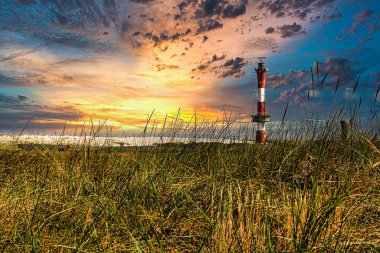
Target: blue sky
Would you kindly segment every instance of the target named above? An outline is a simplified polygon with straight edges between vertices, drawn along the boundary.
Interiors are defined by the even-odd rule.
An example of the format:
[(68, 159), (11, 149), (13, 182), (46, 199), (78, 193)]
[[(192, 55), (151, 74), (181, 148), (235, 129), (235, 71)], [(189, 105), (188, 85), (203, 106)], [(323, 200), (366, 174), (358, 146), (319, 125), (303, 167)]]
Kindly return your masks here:
[[(219, 118), (222, 110), (228, 110), (240, 115), (241, 120), (247, 120), (256, 109), (257, 82), (253, 68), (263, 59), (269, 69), (267, 83), (267, 107), (274, 120), (280, 120), (284, 109), (289, 104), (289, 119), (301, 118), (312, 110), (326, 113), (342, 106), (347, 107), (361, 103), (360, 114), (364, 119), (369, 118), (379, 109), (380, 98), (375, 102), (375, 94), (380, 81), (380, 31), (380, 2), (375, 0), (340, 1), (336, 0), (173, 0), (161, 1), (147, 0), (92, 0), (88, 1), (0, 0), (0, 131), (10, 131), (21, 127), (31, 119), (33, 129), (59, 130), (65, 123), (73, 127), (81, 125), (83, 121), (108, 119), (115, 129), (127, 131), (137, 131), (145, 126), (146, 117), (154, 108), (156, 119), (163, 119), (166, 114), (173, 118), (180, 106), (184, 117), (191, 117), (194, 110), (212, 120)], [(316, 76), (317, 61), (321, 80), (328, 72), (324, 87), (311, 86), (311, 66)], [(335, 94), (335, 84), (340, 75), (341, 82)], [(358, 86), (353, 94), (353, 89), (359, 76)]]

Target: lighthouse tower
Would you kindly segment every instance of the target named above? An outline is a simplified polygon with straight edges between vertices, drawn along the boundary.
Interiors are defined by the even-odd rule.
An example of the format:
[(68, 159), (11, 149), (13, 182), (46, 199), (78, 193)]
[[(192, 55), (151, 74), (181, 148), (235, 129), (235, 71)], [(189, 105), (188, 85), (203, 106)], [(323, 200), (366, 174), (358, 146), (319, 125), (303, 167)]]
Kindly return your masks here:
[(254, 68), (257, 74), (258, 84), (258, 98), (257, 113), (256, 115), (252, 115), (252, 122), (257, 122), (256, 142), (259, 143), (265, 143), (266, 141), (266, 126), (265, 126), (267, 122), (270, 122), (270, 116), (266, 113), (265, 108), (265, 87), (266, 75), (267, 69), (264, 63), (258, 63), (258, 68)]

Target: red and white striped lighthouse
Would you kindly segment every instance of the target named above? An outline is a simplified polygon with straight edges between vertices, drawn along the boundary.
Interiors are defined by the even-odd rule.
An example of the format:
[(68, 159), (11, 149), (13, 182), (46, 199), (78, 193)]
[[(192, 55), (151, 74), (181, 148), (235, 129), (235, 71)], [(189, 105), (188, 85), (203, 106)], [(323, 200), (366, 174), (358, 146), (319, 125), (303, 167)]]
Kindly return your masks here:
[(257, 113), (256, 115), (252, 115), (252, 122), (256, 122), (258, 126), (258, 128), (256, 134), (256, 142), (259, 143), (265, 143), (266, 141), (266, 132), (265, 123), (269, 122), (270, 121), (270, 117), (265, 111), (265, 85), (266, 75), (267, 69), (264, 63), (258, 63), (258, 68), (254, 68), (257, 74), (258, 82), (258, 98)]

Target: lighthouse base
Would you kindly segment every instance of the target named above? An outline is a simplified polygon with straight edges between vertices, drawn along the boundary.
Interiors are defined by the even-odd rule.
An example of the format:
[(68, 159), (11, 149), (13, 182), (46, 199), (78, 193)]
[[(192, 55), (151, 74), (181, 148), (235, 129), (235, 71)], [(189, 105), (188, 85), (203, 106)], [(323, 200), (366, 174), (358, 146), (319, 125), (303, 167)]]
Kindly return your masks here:
[(264, 130), (258, 130), (256, 133), (256, 143), (258, 143), (262, 144), (266, 142), (266, 131)]

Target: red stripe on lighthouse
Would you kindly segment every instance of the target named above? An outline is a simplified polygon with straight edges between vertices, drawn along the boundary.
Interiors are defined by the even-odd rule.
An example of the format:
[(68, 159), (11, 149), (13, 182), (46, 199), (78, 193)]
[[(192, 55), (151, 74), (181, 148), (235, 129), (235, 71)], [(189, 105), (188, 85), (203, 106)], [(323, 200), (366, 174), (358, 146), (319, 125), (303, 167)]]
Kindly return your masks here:
[(263, 116), (265, 115), (265, 102), (258, 102), (258, 115)]
[(266, 70), (262, 71), (263, 70), (258, 70), (257, 72), (258, 84), (258, 88), (265, 88), (266, 72)]

